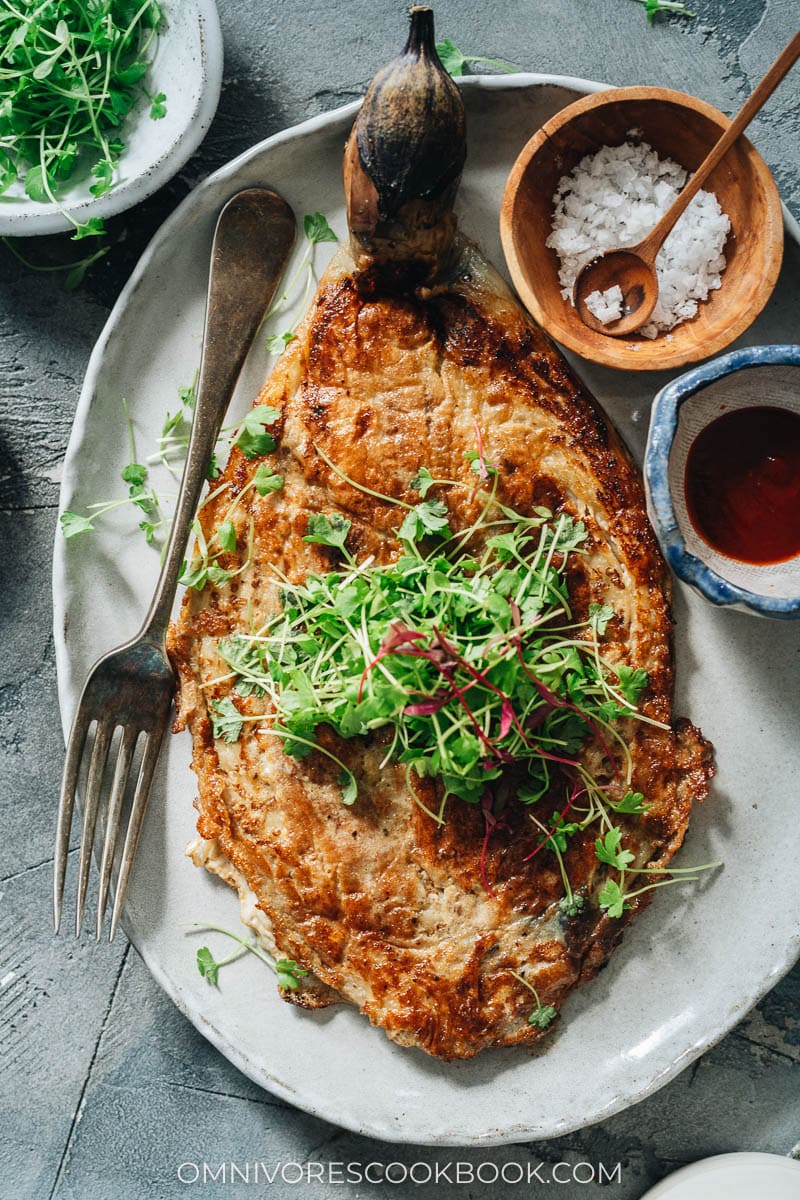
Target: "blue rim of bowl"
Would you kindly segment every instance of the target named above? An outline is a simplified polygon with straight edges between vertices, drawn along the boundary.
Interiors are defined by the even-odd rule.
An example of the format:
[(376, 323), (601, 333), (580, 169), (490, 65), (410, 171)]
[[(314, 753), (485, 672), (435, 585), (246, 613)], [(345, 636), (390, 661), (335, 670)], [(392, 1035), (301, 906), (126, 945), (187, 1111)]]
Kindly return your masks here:
[(800, 617), (800, 599), (772, 598), (748, 591), (728, 582), (688, 550), (676, 519), (669, 486), (669, 457), (677, 429), (681, 407), (688, 399), (715, 381), (736, 371), (767, 365), (790, 365), (800, 367), (800, 345), (783, 344), (749, 347), (734, 351), (684, 373), (661, 390), (654, 399), (644, 464), (652, 520), (667, 561), (677, 576), (702, 593), (704, 597), (717, 606), (741, 606), (758, 615), (787, 619)]

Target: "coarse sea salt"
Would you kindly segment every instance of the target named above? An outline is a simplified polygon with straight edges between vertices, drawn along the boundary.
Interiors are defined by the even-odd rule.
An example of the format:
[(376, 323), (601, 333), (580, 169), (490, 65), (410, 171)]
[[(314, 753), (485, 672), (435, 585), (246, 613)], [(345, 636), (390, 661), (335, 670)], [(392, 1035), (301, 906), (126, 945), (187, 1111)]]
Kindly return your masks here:
[[(559, 280), (564, 298), (571, 301), (575, 279), (582, 268), (602, 251), (637, 244), (654, 227), (684, 186), (688, 173), (671, 159), (661, 159), (647, 142), (628, 141), (617, 147), (605, 147), (581, 160), (571, 173), (560, 178), (553, 199), (554, 209), (551, 233), (546, 244), (557, 251), (560, 261)], [(700, 190), (667, 238), (655, 262), (660, 295), (650, 320), (637, 332), (651, 339), (694, 316), (709, 292), (719, 288), (726, 261), (723, 251), (731, 226), (728, 216), (722, 211), (714, 193)], [(590, 309), (604, 324), (621, 316), (622, 309), (620, 288), (592, 294)]]
[(623, 315), (623, 295), (620, 286), (615, 285), (604, 291), (596, 290), (588, 295), (585, 300), (586, 306), (595, 318), (604, 324), (617, 320)]

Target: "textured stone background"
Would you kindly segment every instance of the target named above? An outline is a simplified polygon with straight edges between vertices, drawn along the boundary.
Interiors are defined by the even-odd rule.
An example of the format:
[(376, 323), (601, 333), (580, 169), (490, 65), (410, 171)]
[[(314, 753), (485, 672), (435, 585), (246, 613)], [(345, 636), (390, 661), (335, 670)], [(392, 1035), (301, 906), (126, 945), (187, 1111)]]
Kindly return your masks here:
[[(788, 1153), (800, 1134), (800, 970), (795, 969), (730, 1036), (654, 1097), (605, 1123), (550, 1143), (483, 1151), (442, 1152), (381, 1146), (304, 1115), (256, 1088), (207, 1045), (160, 991), (122, 937), (112, 948), (52, 939), (49, 930), (53, 818), (63, 752), (57, 715), (50, 609), (50, 562), (61, 462), (89, 353), (125, 280), (156, 227), (195, 183), (255, 140), (359, 95), (376, 66), (395, 53), (404, 28), (403, 4), (396, 0), (219, 0), (227, 54), (220, 111), (204, 144), (177, 179), (139, 209), (110, 223), (111, 251), (75, 296), (65, 291), (56, 274), (32, 274), (0, 246), (0, 565), (5, 599), (0, 610), (0, 1058), (0, 1196), (9, 1200), (170, 1198), (192, 1192), (175, 1175), (179, 1162), (322, 1160), (545, 1162), (623, 1163), (622, 1182), (601, 1193), (635, 1200), (657, 1179), (689, 1160), (738, 1148)], [(619, 84), (660, 83), (698, 94), (732, 112), (798, 24), (798, 0), (691, 0), (695, 20), (661, 19), (650, 27), (635, 0), (436, 0), (438, 30), (468, 51), (509, 60), (524, 69), (572, 74)], [(772, 100), (751, 133), (772, 167), (788, 204), (800, 219), (800, 95), (796, 74)], [(271, 1187), (279, 1197), (433, 1195), (433, 1188), (343, 1186)], [(65, 237), (26, 243), (24, 252), (41, 264), (68, 261), (76, 249)], [(523, 1194), (517, 1187), (441, 1185), (436, 1194), (468, 1197)], [(193, 1189), (204, 1196), (260, 1193), (220, 1182)], [(564, 1200), (601, 1194), (598, 1185), (562, 1187)]]

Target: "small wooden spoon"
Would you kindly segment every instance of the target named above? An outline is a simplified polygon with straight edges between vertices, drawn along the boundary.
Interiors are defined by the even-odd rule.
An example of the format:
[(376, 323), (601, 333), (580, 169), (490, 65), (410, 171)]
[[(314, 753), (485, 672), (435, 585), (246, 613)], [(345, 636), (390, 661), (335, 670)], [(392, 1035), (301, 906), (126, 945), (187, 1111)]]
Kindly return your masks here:
[[(659, 289), (655, 266), (655, 260), (665, 240), (684, 211), (710, 175), (800, 56), (800, 31), (798, 31), (753, 92), (727, 130), (717, 142), (670, 207), (650, 233), (636, 246), (605, 251), (588, 264), (579, 273), (574, 284), (573, 301), (583, 323), (597, 332), (616, 337), (634, 332), (648, 320), (657, 302)], [(605, 325), (593, 315), (586, 305), (586, 298), (597, 291), (603, 292), (618, 285), (622, 293), (622, 317)]]

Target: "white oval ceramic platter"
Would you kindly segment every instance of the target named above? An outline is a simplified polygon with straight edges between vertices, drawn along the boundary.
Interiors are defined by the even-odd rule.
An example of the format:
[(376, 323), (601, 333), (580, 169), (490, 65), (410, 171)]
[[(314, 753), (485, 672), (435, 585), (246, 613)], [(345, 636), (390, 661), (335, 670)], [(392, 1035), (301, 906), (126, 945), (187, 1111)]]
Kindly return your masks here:
[[(126, 145), (110, 191), (98, 199), (89, 194), (90, 177), (76, 177), (59, 197), (62, 205), (76, 221), (85, 222), (91, 217), (109, 218), (143, 201), (176, 174), (201, 142), (213, 119), (219, 100), (223, 67), (223, 42), (215, 0), (169, 0), (163, 5), (166, 21), (157, 41), (153, 61), (143, 82), (150, 96), (163, 92), (166, 96), (166, 116), (156, 121), (149, 116), (150, 103), (142, 98), (128, 115), (119, 133)], [(17, 181), (0, 198), (0, 235), (22, 237), (70, 231), (74, 227), (56, 204), (35, 202), (26, 196), (22, 181)]]
[[(538, 1054), (515, 1049), (484, 1053), (470, 1062), (445, 1064), (394, 1044), (347, 1005), (309, 1014), (280, 1001), (270, 972), (251, 955), (224, 970), (218, 991), (196, 973), (195, 952), (204, 939), (222, 953), (225, 940), (186, 934), (183, 923), (201, 919), (237, 928), (237, 897), (186, 860), (183, 850), (195, 833), (189, 735), (169, 736), (150, 805), (124, 921), (126, 931), (159, 983), (200, 1031), (249, 1077), (301, 1108), (358, 1132), (393, 1141), (445, 1145), (494, 1144), (555, 1136), (611, 1115), (664, 1084), (734, 1025), (788, 969), (800, 950), (800, 891), (796, 885), (796, 827), (800, 757), (796, 707), (800, 628), (716, 610), (676, 584), (678, 713), (689, 713), (717, 747), (719, 773), (711, 798), (696, 812), (679, 865), (724, 860), (725, 867), (701, 883), (664, 889), (631, 930), (603, 974), (568, 1000), (557, 1028)], [(167, 408), (175, 409), (177, 388), (191, 380), (199, 356), (210, 244), (215, 219), (225, 199), (244, 186), (276, 186), (299, 215), (322, 210), (341, 237), (345, 230), (340, 154), (357, 106), (351, 105), (274, 136), (216, 173), (188, 197), (157, 234), (125, 288), (91, 359), (65, 463), (61, 506), (83, 512), (93, 501), (123, 494), (118, 476), (128, 459), (121, 403), (126, 398), (135, 425), (139, 458), (152, 447)], [(86, 672), (97, 656), (136, 632), (155, 582), (159, 562), (124, 509), (108, 517), (97, 533), (65, 542), (57, 536), (54, 566), (55, 629), (60, 701), (66, 731)], [(470, 157), (457, 203), (463, 227), (501, 265), (497, 210), (506, 175), (523, 143), (557, 110), (600, 85), (573, 79), (521, 75), (466, 81)], [(669, 376), (617, 372), (580, 363), (579, 368), (641, 461), (650, 399)], [(797, 227), (792, 225), (783, 280), (748, 341), (797, 340), (800, 279)], [(261, 336), (248, 362), (233, 405), (237, 414), (250, 405), (270, 363)], [(335, 247), (317, 247), (321, 266)]]

